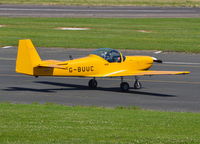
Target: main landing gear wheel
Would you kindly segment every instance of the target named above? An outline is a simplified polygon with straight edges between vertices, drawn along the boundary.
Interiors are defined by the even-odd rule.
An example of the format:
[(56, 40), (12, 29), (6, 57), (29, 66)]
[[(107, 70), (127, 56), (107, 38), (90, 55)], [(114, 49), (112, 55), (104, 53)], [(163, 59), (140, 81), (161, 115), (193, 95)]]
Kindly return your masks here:
[(128, 91), (129, 89), (129, 84), (126, 82), (122, 82), (120, 85), (121, 90), (124, 91)]
[(137, 79), (134, 84), (134, 89), (141, 89), (142, 87), (142, 85)]
[(97, 81), (95, 79), (91, 79), (88, 83), (88, 86), (91, 88), (96, 88), (97, 86)]

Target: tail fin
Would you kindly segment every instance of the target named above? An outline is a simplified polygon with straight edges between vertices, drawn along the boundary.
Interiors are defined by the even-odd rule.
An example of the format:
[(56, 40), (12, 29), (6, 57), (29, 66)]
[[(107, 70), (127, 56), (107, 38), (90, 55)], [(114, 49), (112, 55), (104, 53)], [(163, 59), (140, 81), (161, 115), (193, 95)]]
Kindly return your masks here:
[(16, 72), (30, 75), (34, 75), (34, 67), (36, 67), (41, 62), (40, 55), (39, 57), (38, 53), (32, 43), (30, 39), (25, 39), (27, 40), (19, 40), (18, 51), (16, 62)]

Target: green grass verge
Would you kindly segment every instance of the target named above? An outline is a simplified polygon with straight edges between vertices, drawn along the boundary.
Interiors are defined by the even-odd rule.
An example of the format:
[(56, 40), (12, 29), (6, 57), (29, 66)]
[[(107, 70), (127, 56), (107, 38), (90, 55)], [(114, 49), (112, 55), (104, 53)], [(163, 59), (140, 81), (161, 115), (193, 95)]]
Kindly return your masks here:
[[(175, 51), (194, 52), (200, 52), (200, 18), (130, 18), (132, 19), (124, 18), (8, 18), (0, 17), (0, 25), (6, 25), (0, 28), (0, 46), (11, 45), (17, 45), (19, 39), (23, 39), (28, 38), (32, 39), (37, 47), (53, 47), (76, 48), (96, 48), (107, 47), (121, 49), (153, 50)], [(65, 31), (54, 29), (58, 27), (88, 27), (92, 30), (84, 31)], [(146, 33), (140, 32), (137, 30), (144, 30), (148, 32)]]
[(200, 5), (200, 0), (41, 0), (26, 0), (28, 1), (22, 0), (1, 0), (0, 3), (1, 4), (34, 4), (53, 5), (83, 5), (104, 6), (176, 6), (195, 7), (199, 7)]
[(199, 122), (200, 114), (190, 113), (163, 112), (142, 110), (133, 108), (114, 108), (88, 107), (74, 106), (74, 107), (49, 104), (42, 105), (36, 104), (27, 105), (21, 104), (10, 104), (0, 103), (0, 144), (21, 144), (25, 143), (32, 144), (57, 143), (62, 144), (71, 143), (87, 143), (124, 144), (128, 143), (141, 144), (200, 144), (200, 120)]

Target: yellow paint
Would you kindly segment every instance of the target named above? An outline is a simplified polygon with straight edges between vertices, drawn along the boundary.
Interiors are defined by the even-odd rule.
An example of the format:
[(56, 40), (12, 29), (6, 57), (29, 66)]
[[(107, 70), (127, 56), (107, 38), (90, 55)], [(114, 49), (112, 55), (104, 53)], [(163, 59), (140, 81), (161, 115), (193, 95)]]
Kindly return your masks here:
[(16, 72), (21, 73), (27, 74), (30, 75), (34, 75), (34, 68), (38, 66), (39, 63), (41, 63), (41, 60), (38, 54), (31, 41), (32, 40), (20, 40), (19, 42), (17, 58), (16, 63)]
[(110, 77), (123, 76), (144, 75), (148, 75), (171, 74), (187, 74), (190, 72), (168, 71), (146, 71), (151, 67), (153, 63), (153, 58), (149, 56), (126, 56), (126, 58), (124, 61), (121, 53), (120, 55), (122, 62), (109, 62), (103, 58), (97, 55), (93, 54), (88, 55), (88, 56), (72, 60), (64, 61), (48, 60), (42, 61), (39, 56), (30, 39), (27, 40), (20, 40), (19, 43), (17, 58), (16, 63), (16, 72), (36, 76), (70, 76), (93, 77)]

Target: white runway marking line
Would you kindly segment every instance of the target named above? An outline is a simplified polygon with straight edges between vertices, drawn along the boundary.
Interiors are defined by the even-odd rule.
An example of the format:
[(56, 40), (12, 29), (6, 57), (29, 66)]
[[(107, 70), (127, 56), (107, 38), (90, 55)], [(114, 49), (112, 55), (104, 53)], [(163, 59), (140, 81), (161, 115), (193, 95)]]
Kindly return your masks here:
[(0, 57), (0, 60), (12, 60), (10, 61), (15, 60), (17, 59), (13, 58), (8, 58)]
[(1, 48), (5, 49), (14, 48), (12, 47), (14, 46), (5, 46)]
[(108, 10), (110, 9), (104, 10), (106, 9), (99, 10), (101, 9), (96, 10), (92, 9), (94, 10), (90, 9), (92, 10), (89, 9), (81, 10), (80, 9), (77, 11), (77, 9), (59, 9), (51, 8), (53, 9), (47, 8), (48, 9), (43, 8), (39, 9), (41, 8), (29, 8), (31, 9), (23, 8), (0, 8), (0, 10), (13, 11), (54, 11), (58, 12), (59, 11), (70, 12), (145, 12), (147, 13), (152, 12), (156, 13), (167, 12), (179, 12), (179, 13), (183, 12), (183, 13), (187, 11), (188, 12), (197, 12), (193, 10), (149, 10), (151, 9), (147, 10), (137, 10), (131, 9), (133, 10), (128, 9), (118, 10), (110, 10), (112, 9)]
[(169, 64), (182, 65), (200, 65), (200, 63), (196, 63), (184, 62), (162, 62), (165, 64)]
[(90, 30), (90, 28), (83, 28), (79, 27), (81, 28), (75, 27), (58, 27), (60, 28), (56, 28), (54, 29), (61, 30)]
[(152, 33), (152, 31), (146, 30), (135, 30), (136, 32), (147, 33)]
[[(172, 81), (156, 80), (141, 80), (139, 81), (144, 82), (159, 83), (173, 83), (184, 84), (188, 84), (199, 85), (200, 83), (200, 82), (196, 81), (195, 82), (189, 81)], [(85, 80), (83, 79), (89, 80), (92, 78), (88, 77), (54, 77), (53, 77), (50, 76), (45, 78), (49, 78), (50, 80), (57, 79), (68, 79), (66, 78), (73, 79), (78, 79)], [(0, 74), (0, 78), (2, 76), (19, 77), (23, 77), (31, 79), (30, 78), (34, 76), (32, 76), (17, 74)], [(119, 81), (122, 79), (116, 78), (99, 78), (97, 79), (112, 81)], [(128, 80), (126, 81), (130, 82), (132, 81)]]
[[(186, 84), (190, 84), (199, 85), (200, 83), (200, 82), (196, 81), (195, 82), (189, 81), (172, 81), (156, 80), (146, 80), (144, 79), (139, 81), (143, 82), (147, 82), (160, 83), (171, 83)], [(45, 78), (49, 78), (50, 80), (57, 79), (62, 79), (66, 78), (73, 79), (90, 80), (92, 78), (88, 77), (54, 77), (53, 77), (50, 76)], [(2, 76), (19, 77), (21, 77), (30, 78), (34, 76), (31, 76), (19, 74), (0, 74), (0, 78)], [(114, 78), (107, 78), (99, 77), (101, 78), (96, 78), (98, 79), (112, 81), (119, 81), (122, 79), (116, 78), (118, 77)]]
[(162, 53), (162, 51), (161, 51), (157, 51), (153, 53), (158, 54)]

